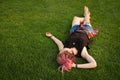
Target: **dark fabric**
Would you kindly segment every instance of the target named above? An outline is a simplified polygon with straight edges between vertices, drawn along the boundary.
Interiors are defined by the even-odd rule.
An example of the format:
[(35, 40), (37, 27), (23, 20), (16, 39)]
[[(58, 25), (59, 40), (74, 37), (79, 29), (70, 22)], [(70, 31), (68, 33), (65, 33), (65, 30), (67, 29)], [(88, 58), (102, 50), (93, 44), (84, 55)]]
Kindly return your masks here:
[(85, 31), (74, 31), (74, 32), (70, 34), (64, 45), (65, 48), (70, 48), (74, 47), (78, 50), (78, 54), (76, 55), (81, 56), (81, 52), (84, 46), (88, 48), (86, 49), (89, 49), (88, 45), (90, 42), (90, 40), (87, 35)]

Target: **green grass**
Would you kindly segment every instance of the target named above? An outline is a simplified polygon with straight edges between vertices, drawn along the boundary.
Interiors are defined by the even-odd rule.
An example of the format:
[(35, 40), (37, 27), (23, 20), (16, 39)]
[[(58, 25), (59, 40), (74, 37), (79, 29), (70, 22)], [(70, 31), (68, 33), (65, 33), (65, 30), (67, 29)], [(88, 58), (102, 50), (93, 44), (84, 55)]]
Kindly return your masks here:
[[(119, 35), (120, 29), (120, 20), (119, 16), (120, 12), (119, 10), (120, 4), (119, 6), (120, 1), (118, 0), (102, 0), (104, 1), (98, 0), (0, 0), (0, 80), (119, 80), (120, 76), (120, 70), (119, 72), (120, 64), (120, 51), (119, 53), (120, 47), (120, 33)], [(83, 16), (83, 9), (86, 4), (89, 8), (91, 12), (91, 22), (93, 26), (98, 28), (99, 30), (99, 35), (93, 39), (93, 41), (90, 46), (89, 54), (93, 56), (96, 59), (98, 66), (96, 69), (74, 69), (73, 68), (71, 72), (65, 72), (63, 76), (62, 73), (57, 70), (58, 66), (57, 61), (56, 63), (56, 58), (58, 51), (58, 49), (56, 45), (49, 39), (45, 37), (45, 31), (49, 31), (59, 38), (60, 40), (65, 41), (69, 33), (69, 28), (70, 30), (72, 20), (74, 16)], [(86, 62), (80, 59), (77, 59), (78, 64), (79, 63), (83, 63)]]

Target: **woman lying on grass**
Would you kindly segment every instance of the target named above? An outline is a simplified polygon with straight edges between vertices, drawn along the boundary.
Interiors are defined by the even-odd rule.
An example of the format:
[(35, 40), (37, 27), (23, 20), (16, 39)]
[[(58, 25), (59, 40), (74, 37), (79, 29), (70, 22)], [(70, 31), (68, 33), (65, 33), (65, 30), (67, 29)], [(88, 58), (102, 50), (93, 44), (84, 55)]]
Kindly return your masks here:
[[(77, 17), (75, 16), (72, 23), (72, 28), (70, 30), (70, 34), (64, 45), (63, 44), (63, 43), (49, 32), (46, 32), (46, 36), (52, 39), (57, 45), (59, 49), (59, 53), (57, 57), (57, 61), (60, 65), (59, 70), (63, 71), (61, 72), (65, 71), (68, 71), (72, 69), (72, 67), (77, 68), (93, 68), (97, 67), (97, 64), (94, 58), (90, 55), (88, 53), (87, 49), (89, 48), (88, 45), (90, 42), (91, 38), (92, 38), (96, 35), (98, 34), (98, 30), (97, 29), (93, 29), (90, 23), (90, 13), (88, 7), (85, 6), (84, 9), (84, 18)], [(82, 64), (77, 64), (73, 63), (75, 62), (75, 56), (79, 56), (85, 59), (85, 61), (86, 59), (88, 63)]]

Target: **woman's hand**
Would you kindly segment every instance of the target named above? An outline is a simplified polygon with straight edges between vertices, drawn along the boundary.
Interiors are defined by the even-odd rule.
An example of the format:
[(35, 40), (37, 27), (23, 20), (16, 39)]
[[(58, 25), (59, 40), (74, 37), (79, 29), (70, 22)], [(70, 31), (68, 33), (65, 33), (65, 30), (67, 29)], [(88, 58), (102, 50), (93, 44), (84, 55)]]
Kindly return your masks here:
[(76, 66), (75, 62), (74, 64), (73, 62), (72, 67), (75, 68)]
[(46, 32), (46, 36), (48, 37), (52, 37), (53, 36), (50, 32)]

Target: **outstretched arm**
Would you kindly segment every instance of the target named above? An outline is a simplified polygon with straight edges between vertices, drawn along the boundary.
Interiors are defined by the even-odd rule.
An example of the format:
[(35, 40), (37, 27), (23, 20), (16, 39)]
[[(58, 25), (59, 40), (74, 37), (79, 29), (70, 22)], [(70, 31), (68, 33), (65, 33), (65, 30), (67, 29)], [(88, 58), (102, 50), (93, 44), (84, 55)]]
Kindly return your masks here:
[(97, 64), (94, 58), (88, 54), (86, 47), (84, 47), (82, 51), (81, 55), (84, 59), (88, 61), (88, 63), (84, 64), (73, 64), (73, 67), (82, 68), (93, 68), (97, 67)]
[(51, 38), (57, 45), (59, 49), (59, 51), (62, 50), (64, 46), (62, 42), (54, 36), (49, 32), (46, 32), (46, 36)]

